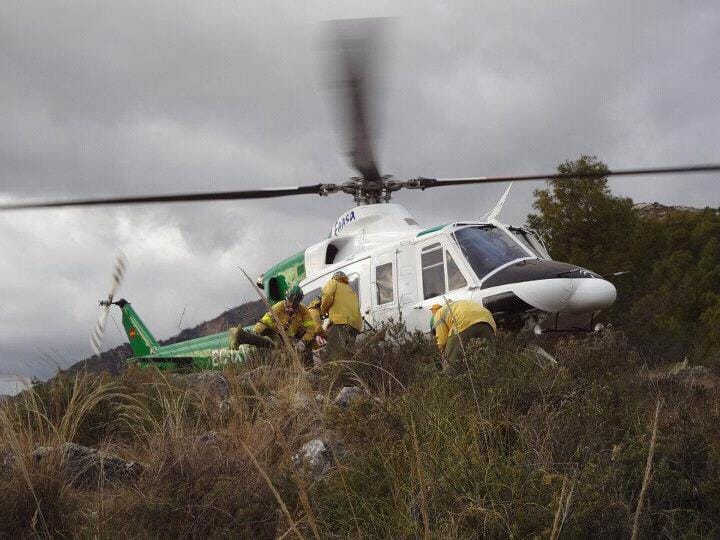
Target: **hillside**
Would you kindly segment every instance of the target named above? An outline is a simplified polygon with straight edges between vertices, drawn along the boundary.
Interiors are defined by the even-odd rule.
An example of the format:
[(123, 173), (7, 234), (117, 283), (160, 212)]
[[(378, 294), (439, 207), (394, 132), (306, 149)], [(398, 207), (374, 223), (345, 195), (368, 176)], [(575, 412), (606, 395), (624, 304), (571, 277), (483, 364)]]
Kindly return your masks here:
[(302, 370), (292, 349), (227, 368), (224, 373), (168, 377), (150, 370), (130, 369), (121, 375), (65, 374), (0, 406), (0, 537), (267, 538), (505, 538), (627, 538), (637, 529), (640, 538), (717, 537), (720, 533), (720, 381), (716, 372), (703, 366), (665, 364), (637, 352), (620, 332), (608, 331), (578, 339), (561, 339), (551, 350), (558, 364), (549, 363), (515, 337), (502, 335), (494, 346), (472, 344), (465, 352), (469, 372), (450, 378), (435, 369), (437, 350), (425, 337), (394, 327), (367, 334), (356, 355), (330, 359), (311, 370)]
[[(264, 302), (259, 301), (249, 302), (225, 311), (218, 316), (193, 327), (184, 329), (178, 334), (167, 339), (159, 341), (161, 345), (171, 344), (221, 332), (240, 324), (246, 325), (255, 322), (265, 310)], [(93, 356), (77, 362), (68, 368), (67, 371), (76, 372), (82, 369), (97, 373), (106, 372), (116, 376), (120, 373), (123, 360), (132, 357), (132, 352), (128, 343), (101, 353), (99, 357)]]

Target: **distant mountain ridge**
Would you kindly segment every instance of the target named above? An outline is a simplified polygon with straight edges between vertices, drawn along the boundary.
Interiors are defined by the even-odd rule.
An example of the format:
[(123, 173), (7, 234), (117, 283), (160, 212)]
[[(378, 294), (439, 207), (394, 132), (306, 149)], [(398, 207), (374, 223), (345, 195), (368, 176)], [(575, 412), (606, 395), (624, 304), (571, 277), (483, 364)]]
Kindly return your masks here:
[[(266, 310), (265, 304), (260, 300), (243, 304), (225, 311), (218, 316), (193, 327), (184, 329), (178, 334), (166, 340), (159, 341), (161, 345), (166, 345), (218, 333), (240, 324), (247, 325), (257, 321)], [(120, 374), (123, 361), (134, 356), (128, 342), (124, 344), (101, 353), (99, 357), (93, 356), (82, 360), (69, 367), (66, 371), (72, 372), (86, 369), (91, 372), (107, 372), (114, 375)]]
[(669, 214), (675, 212), (699, 213), (705, 209), (685, 206), (669, 206), (661, 204), (657, 202), (652, 203), (637, 203), (633, 205), (633, 208), (640, 217), (648, 219), (660, 219), (665, 217)]

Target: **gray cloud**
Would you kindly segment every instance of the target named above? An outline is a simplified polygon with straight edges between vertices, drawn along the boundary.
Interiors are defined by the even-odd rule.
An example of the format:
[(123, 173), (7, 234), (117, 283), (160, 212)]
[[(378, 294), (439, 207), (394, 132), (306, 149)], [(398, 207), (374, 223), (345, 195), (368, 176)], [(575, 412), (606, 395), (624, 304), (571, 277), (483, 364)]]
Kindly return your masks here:
[[(344, 162), (323, 63), (320, 22), (334, 18), (393, 15), (379, 111), (381, 135), (378, 145), (382, 169), (399, 177), (510, 174), (553, 170), (557, 163), (584, 153), (596, 154), (612, 167), (719, 161), (720, 9), (711, 1), (682, 4), (671, 2), (492, 2), (296, 3), (77, 2), (59, 7), (33, 1), (0, 3), (0, 197), (11, 198), (153, 193), (342, 181), (352, 174)], [(122, 294), (130, 298), (160, 338), (173, 334), (185, 305), (184, 325), (200, 322), (254, 294), (236, 267), (241, 265), (254, 275), (279, 259), (324, 237), (337, 216), (352, 203), (348, 197), (301, 197), (287, 200), (136, 208), (12, 213), (0, 216), (0, 369), (48, 375), (54, 362), (63, 364), (90, 353), (87, 338), (97, 314), (95, 304), (107, 290), (114, 253), (124, 248), (132, 264)], [(427, 225), (483, 214), (505, 189), (500, 185), (396, 195), (396, 199)], [(612, 180), (614, 191), (640, 200), (718, 206), (720, 193), (717, 177)], [(523, 223), (538, 185), (516, 185), (503, 218)], [(117, 344), (122, 338), (109, 322), (107, 345)]]

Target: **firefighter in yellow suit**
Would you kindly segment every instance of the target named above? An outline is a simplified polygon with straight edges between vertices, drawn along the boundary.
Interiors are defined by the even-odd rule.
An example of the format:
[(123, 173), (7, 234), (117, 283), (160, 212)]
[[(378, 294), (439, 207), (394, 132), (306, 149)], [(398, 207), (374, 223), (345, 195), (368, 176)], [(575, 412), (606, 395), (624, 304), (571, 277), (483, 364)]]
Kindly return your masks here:
[(348, 278), (343, 271), (337, 271), (323, 288), (320, 310), (322, 315), (327, 315), (331, 324), (328, 330), (328, 352), (332, 359), (338, 354), (342, 354), (352, 349), (357, 336), (362, 329), (362, 318), (360, 312), (359, 299), (357, 294), (349, 284)]
[(452, 301), (443, 306), (436, 304), (431, 307), (432, 314), (431, 327), (434, 331), (438, 347), (445, 360), (444, 370), (450, 372), (457, 372), (463, 364), (463, 351), (471, 339), (478, 339), (493, 340), (497, 329), (496, 323), (490, 311), (477, 302), (465, 300)]
[(285, 300), (276, 303), (271, 308), (255, 325), (252, 333), (244, 330), (240, 326), (231, 333), (231, 348), (236, 348), (242, 343), (246, 343), (260, 347), (269, 348), (275, 345), (275, 340), (279, 335), (278, 324), (282, 327), (289, 339), (296, 340), (296, 348), (301, 351), (309, 348), (317, 333), (319, 328), (307, 307), (302, 304), (303, 292), (297, 285), (289, 291)]

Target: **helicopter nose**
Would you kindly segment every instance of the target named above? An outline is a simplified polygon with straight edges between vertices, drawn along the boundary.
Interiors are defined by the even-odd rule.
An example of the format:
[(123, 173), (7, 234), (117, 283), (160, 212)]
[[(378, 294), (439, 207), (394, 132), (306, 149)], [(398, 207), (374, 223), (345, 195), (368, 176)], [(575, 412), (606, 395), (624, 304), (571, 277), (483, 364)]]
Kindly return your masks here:
[(603, 309), (613, 304), (616, 298), (617, 293), (613, 284), (604, 279), (598, 278), (590, 279), (574, 279), (573, 291), (564, 310), (573, 313), (585, 313)]

